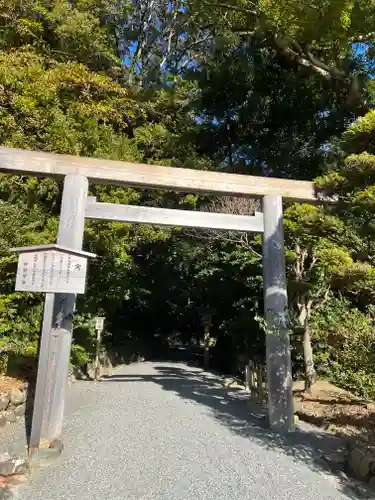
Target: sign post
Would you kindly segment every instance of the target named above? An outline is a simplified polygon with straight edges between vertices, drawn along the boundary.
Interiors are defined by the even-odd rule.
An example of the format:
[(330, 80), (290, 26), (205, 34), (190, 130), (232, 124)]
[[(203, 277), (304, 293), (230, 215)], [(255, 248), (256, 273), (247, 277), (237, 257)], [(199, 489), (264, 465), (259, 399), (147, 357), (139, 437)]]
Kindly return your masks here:
[(207, 370), (209, 369), (210, 359), (210, 331), (212, 323), (212, 316), (215, 312), (214, 308), (202, 307), (200, 311), (204, 328), (204, 369)]
[[(50, 392), (53, 396), (50, 412), (47, 416), (46, 423), (42, 430), (44, 436), (48, 441), (61, 437), (69, 367), (70, 353), (72, 340), (73, 322), (75, 311), (76, 293), (56, 293), (54, 299), (54, 312), (51, 327), (55, 328), (56, 335), (51, 337), (54, 346), (50, 348), (50, 362), (54, 364), (54, 369), (51, 374), (51, 378), (48, 384)], [(84, 232), (85, 208), (87, 203), (88, 185), (88, 179), (83, 175), (74, 173), (65, 176), (62, 198), (57, 243), (71, 249), (82, 250)], [(52, 352), (56, 353), (53, 361)]]
[(98, 381), (100, 377), (100, 361), (99, 359), (101, 343), (101, 335), (103, 331), (104, 327), (104, 322), (105, 318), (103, 317), (96, 317), (95, 319), (96, 341), (96, 347), (95, 368), (95, 380)]
[(56, 342), (62, 332), (57, 328), (52, 328), (54, 312), (54, 294), (58, 292), (83, 294), (85, 290), (88, 257), (96, 257), (92, 253), (71, 249), (55, 244), (13, 248), (9, 250), (19, 254), (15, 291), (41, 292), (46, 293), (40, 348), (36, 389), (35, 393), (30, 443), (30, 453), (38, 449), (41, 441), (46, 423), (51, 416), (55, 393), (49, 383), (54, 377), (56, 369), (56, 358), (59, 354)]
[[(59, 289), (54, 293), (51, 288), (47, 291), (42, 328), (37, 379), (36, 383), (33, 414), (29, 444), (29, 451), (30, 455), (39, 449), (41, 441), (49, 442), (61, 436), (66, 388), (67, 384), (76, 294), (80, 292), (80, 288), (75, 286), (69, 292), (67, 288)], [(87, 177), (74, 173), (65, 176), (60, 215), (57, 243), (61, 250), (72, 250), (71, 255), (81, 255), (84, 230), (85, 207), (87, 202), (88, 182)], [(44, 291), (41, 284), (37, 291)], [(69, 273), (68, 281), (72, 281)], [(42, 286), (47, 286), (45, 280)]]

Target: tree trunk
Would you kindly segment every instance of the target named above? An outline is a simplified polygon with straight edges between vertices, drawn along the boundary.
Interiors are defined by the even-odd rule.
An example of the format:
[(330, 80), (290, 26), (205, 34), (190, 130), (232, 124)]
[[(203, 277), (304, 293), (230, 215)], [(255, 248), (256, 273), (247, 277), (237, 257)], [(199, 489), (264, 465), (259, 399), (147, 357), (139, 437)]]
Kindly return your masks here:
[(311, 313), (312, 305), (312, 301), (304, 297), (303, 299), (299, 301), (299, 322), (303, 330), (303, 350), (304, 354), (305, 376), (305, 391), (310, 392), (312, 387), (316, 381), (316, 373), (314, 365), (313, 352), (311, 341), (311, 332), (309, 324)]
[(311, 334), (309, 326), (305, 325), (304, 335), (303, 342), (304, 358), (305, 366), (305, 391), (310, 392), (312, 387), (316, 381), (316, 373), (314, 365), (313, 355), (313, 351), (311, 343)]

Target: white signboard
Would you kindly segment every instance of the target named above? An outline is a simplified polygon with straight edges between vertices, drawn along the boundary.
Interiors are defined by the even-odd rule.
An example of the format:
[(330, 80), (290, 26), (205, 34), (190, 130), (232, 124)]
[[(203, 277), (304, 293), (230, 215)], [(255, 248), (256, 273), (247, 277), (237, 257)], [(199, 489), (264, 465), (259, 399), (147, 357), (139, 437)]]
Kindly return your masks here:
[(18, 263), (16, 283), (16, 291), (42, 292), (83, 294), (85, 290), (87, 263), (87, 258), (82, 256), (72, 254), (56, 250), (45, 250), (30, 252), (20, 253)]
[(95, 320), (95, 329), (99, 331), (102, 331), (104, 328), (104, 317), (96, 317)]

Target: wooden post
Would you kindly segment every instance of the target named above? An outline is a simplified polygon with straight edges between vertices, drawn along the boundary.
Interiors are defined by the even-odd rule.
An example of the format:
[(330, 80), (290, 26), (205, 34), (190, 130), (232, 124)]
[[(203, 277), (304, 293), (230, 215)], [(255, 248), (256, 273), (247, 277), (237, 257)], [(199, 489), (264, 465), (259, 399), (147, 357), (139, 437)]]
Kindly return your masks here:
[[(47, 294), (44, 314), (36, 391), (30, 443), (30, 453), (39, 448), (40, 441), (50, 441), (61, 436), (66, 389), (68, 381), (68, 374), (72, 336), (73, 322), (76, 298), (76, 294)], [(83, 241), (84, 219), (88, 186), (87, 178), (78, 174), (70, 174), (65, 177), (61, 209), (57, 243), (69, 248), (81, 250)]]
[(251, 360), (249, 360), (245, 367), (245, 390), (249, 392), (251, 392)]
[(96, 347), (95, 366), (95, 380), (98, 381), (100, 377), (100, 362), (99, 358), (100, 352), (101, 336), (101, 332), (102, 331), (98, 330), (96, 332), (97, 335), (96, 340)]
[[(53, 384), (54, 394), (50, 417), (45, 429), (47, 439), (51, 440), (61, 436), (69, 366), (76, 298), (76, 294), (55, 294), (54, 325), (59, 334), (56, 339), (56, 360)], [(70, 174), (65, 177), (61, 208), (57, 243), (72, 249), (82, 249), (84, 232), (85, 212), (88, 190), (88, 179), (80, 174)]]
[(96, 352), (94, 368), (94, 377), (96, 381), (98, 381), (100, 377), (100, 358), (101, 338), (101, 334), (103, 330), (104, 322), (104, 318), (100, 317), (97, 317), (95, 322), (96, 338)]
[(210, 344), (209, 346), (210, 338), (210, 329), (208, 325), (205, 325), (204, 334), (204, 369), (207, 370), (209, 369), (210, 355)]
[(262, 365), (259, 365), (258, 368), (258, 377), (257, 375), (258, 383), (258, 397), (260, 402), (263, 402), (264, 395), (263, 388), (263, 369)]
[(52, 329), (51, 327), (53, 319), (54, 293), (47, 293), (45, 297), (43, 320), (41, 332), (37, 377), (33, 407), (33, 412), (31, 430), (29, 442), (29, 455), (38, 449), (42, 436), (42, 426), (45, 414), (49, 412), (49, 402), (47, 397), (47, 384), (50, 377), (51, 365), (49, 357), (49, 353)]
[(210, 332), (212, 321), (212, 316), (214, 313), (214, 309), (207, 307), (201, 307), (200, 310), (202, 317), (202, 321), (204, 328), (204, 337), (203, 341), (204, 357), (204, 369), (207, 370), (209, 369), (210, 359)]
[(287, 294), (286, 285), (284, 247), (284, 234), (282, 216), (282, 196), (264, 196), (263, 201), (264, 231), (263, 238), (263, 264), (264, 286), (264, 300), (266, 327), (266, 345), (268, 388), (269, 422), (271, 429), (282, 432), (287, 432), (294, 427), (293, 410), (291, 356), (289, 340)]

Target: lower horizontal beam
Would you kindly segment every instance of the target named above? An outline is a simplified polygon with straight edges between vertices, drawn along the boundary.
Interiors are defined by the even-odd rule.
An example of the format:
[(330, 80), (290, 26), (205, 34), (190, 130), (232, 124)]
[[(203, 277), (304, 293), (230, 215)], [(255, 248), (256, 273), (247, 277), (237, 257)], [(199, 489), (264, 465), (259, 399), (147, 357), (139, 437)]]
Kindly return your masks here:
[(237, 215), (196, 211), (168, 209), (150, 207), (127, 205), (104, 203), (97, 203), (88, 201), (86, 208), (85, 217), (89, 219), (97, 219), (102, 220), (160, 225), (172, 227), (185, 227), (207, 229), (213, 229), (229, 231), (254, 232), (263, 233), (263, 216), (260, 212), (253, 216)]

